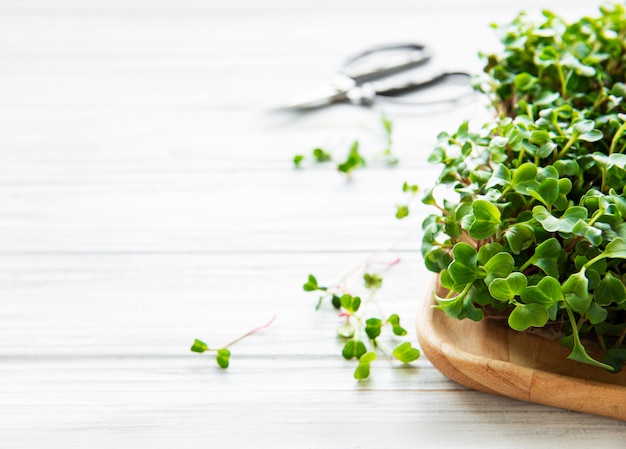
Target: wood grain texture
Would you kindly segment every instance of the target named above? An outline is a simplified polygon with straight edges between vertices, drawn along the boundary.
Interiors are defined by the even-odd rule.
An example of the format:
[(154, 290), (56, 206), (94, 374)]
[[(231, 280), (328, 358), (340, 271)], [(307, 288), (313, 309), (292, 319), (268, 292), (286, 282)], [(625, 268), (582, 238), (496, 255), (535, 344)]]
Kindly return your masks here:
[[(393, 206), (403, 201), (401, 185), (406, 180), (427, 186), (437, 174), (425, 161), (438, 133), (489, 115), (479, 100), (437, 107), (404, 108), (379, 105), (371, 109), (342, 105), (313, 113), (283, 114), (270, 110), (277, 102), (325, 82), (345, 56), (380, 42), (419, 40), (433, 45), (438, 65), (478, 70), (477, 50), (497, 47), (488, 22), (511, 19), (520, 6), (515, 1), (332, 1), (79, 0), (0, 0), (0, 8), (0, 434), (0, 446), (10, 448), (154, 447), (277, 448), (377, 448), (392, 447), (465, 448), (624, 447), (626, 428), (622, 422), (521, 402), (473, 391), (443, 377), (425, 357), (408, 367), (377, 360), (371, 380), (357, 384), (352, 377), (355, 364), (341, 359), (336, 314), (330, 307), (314, 312), (317, 298), (300, 289), (309, 272), (328, 284), (378, 251), (399, 243), (375, 257), (385, 263), (400, 257), (402, 262), (387, 273), (378, 299), (385, 311), (400, 313), (415, 342), (414, 321), (430, 278), (419, 257), (420, 223), (428, 209), (416, 203), (409, 220), (397, 222)], [(384, 111), (394, 121), (394, 150), (402, 161), (395, 170), (374, 163), (348, 181), (330, 167), (308, 165), (299, 172), (292, 167), (292, 156), (321, 145), (341, 158), (355, 138), (370, 158), (381, 152), (386, 142), (379, 115)], [(194, 337), (219, 346), (276, 315), (274, 325), (233, 347), (231, 367), (224, 372), (208, 357), (188, 352)], [(545, 5), (573, 16), (596, 9), (586, 1), (529, 1), (524, 4), (534, 15)]]
[[(470, 320), (460, 321), (447, 317), (445, 313), (433, 308), (434, 301), (429, 295), (418, 318), (419, 340), (421, 346), (435, 367), (450, 378), (471, 388), (516, 399), (599, 415), (626, 421), (626, 372), (612, 374), (602, 369), (574, 362), (566, 359), (570, 351), (556, 342), (539, 336), (514, 331), (497, 322), (486, 320), (477, 323)], [(433, 289), (443, 298), (447, 291), (437, 282), (433, 282)]]

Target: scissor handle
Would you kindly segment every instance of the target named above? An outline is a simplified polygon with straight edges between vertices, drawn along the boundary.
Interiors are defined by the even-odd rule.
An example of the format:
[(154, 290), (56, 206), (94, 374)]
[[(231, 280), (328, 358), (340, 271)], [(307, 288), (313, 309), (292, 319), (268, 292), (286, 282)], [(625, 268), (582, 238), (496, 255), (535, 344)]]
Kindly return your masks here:
[[(354, 80), (357, 85), (386, 77), (427, 63), (431, 57), (431, 53), (425, 45), (413, 43), (401, 43), (397, 44), (389, 44), (371, 48), (361, 53), (355, 55), (347, 59), (342, 66), (341, 72)], [(379, 60), (377, 63), (366, 68), (359, 68), (359, 64), (367, 60), (369, 58), (375, 58)], [(391, 63), (386, 60), (385, 55), (392, 55), (400, 53), (400, 59)]]

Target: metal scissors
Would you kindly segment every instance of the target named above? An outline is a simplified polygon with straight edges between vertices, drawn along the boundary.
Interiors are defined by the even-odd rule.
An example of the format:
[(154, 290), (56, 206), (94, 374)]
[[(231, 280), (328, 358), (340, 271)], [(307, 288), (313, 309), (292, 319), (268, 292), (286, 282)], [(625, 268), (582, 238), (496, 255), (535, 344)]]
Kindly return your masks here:
[[(453, 98), (426, 102), (398, 101), (400, 96), (444, 82), (453, 77), (470, 78), (470, 74), (462, 71), (412, 70), (426, 65), (431, 61), (432, 55), (429, 49), (424, 45), (416, 43), (401, 43), (374, 47), (348, 58), (341, 66), (336, 76), (325, 86), (295, 99), (282, 107), (288, 109), (312, 109), (346, 101), (354, 104), (371, 105), (376, 101), (380, 101), (410, 104), (429, 104), (457, 99), (465, 95), (457, 96)], [(409, 76), (398, 76), (403, 73)]]

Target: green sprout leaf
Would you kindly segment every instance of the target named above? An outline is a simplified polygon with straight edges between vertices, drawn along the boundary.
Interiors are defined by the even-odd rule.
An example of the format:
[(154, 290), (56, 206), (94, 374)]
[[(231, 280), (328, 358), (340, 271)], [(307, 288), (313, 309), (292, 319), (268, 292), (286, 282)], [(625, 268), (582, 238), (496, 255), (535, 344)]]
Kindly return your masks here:
[(356, 169), (362, 167), (366, 165), (366, 161), (361, 155), (359, 151), (359, 141), (354, 141), (351, 147), (348, 155), (346, 160), (338, 165), (337, 168), (341, 173), (349, 174)]
[(380, 336), (382, 329), (383, 325), (383, 321), (378, 318), (370, 318), (366, 320), (366, 324), (365, 331), (369, 338), (373, 340)]
[(501, 223), (501, 214), (498, 208), (490, 202), (483, 200), (477, 200), (472, 204), (472, 208), (474, 220), (470, 224), (468, 229), (470, 236), (476, 239), (485, 239), (490, 237), (497, 232)]
[(607, 245), (602, 255), (605, 258), (615, 258), (626, 259), (626, 241), (621, 238), (616, 238)]
[(208, 345), (204, 342), (200, 340), (196, 339), (195, 339), (193, 344), (190, 349), (194, 352), (201, 353), (208, 351), (209, 349)]
[(550, 238), (536, 247), (534, 254), (520, 269), (521, 272), (528, 266), (532, 264), (540, 268), (546, 274), (555, 278), (559, 277), (557, 261), (561, 254), (561, 246), (556, 238)]
[(626, 301), (626, 289), (622, 280), (616, 277), (608, 271), (595, 290), (594, 297), (598, 305), (603, 306), (608, 306), (613, 303), (620, 304)]
[(411, 346), (411, 343), (405, 342), (397, 346), (393, 351), (393, 355), (395, 358), (403, 363), (409, 363), (419, 358), (421, 354), (419, 350)]
[(505, 278), (498, 278), (493, 280), (488, 287), (490, 292), (493, 297), (501, 301), (507, 302), (522, 294), (522, 292), (527, 288), (527, 278), (523, 273), (515, 272), (509, 275)]
[(299, 168), (304, 159), (304, 156), (300, 154), (296, 154), (293, 159), (294, 166), (297, 168)]
[(528, 304), (524, 304), (518, 303), (509, 316), (508, 323), (511, 328), (518, 331), (523, 331), (531, 327), (543, 327), (547, 322), (549, 318), (549, 314), (547, 310), (539, 304), (534, 303)]
[(514, 254), (519, 254), (533, 243), (534, 239), (534, 235), (533, 228), (524, 223), (518, 223), (508, 228), (504, 234), (504, 238)]
[(312, 150), (312, 153), (315, 159), (318, 163), (328, 162), (332, 160), (332, 158), (331, 154), (320, 148), (316, 148)]
[(608, 315), (608, 311), (604, 308), (595, 302), (592, 302), (586, 313), (586, 315), (592, 325), (595, 325), (605, 321)]
[(309, 273), (307, 282), (303, 285), (303, 290), (309, 292), (318, 290), (319, 288), (317, 280), (311, 273), (310, 275)]
[(366, 273), (363, 275), (364, 283), (365, 287), (369, 289), (377, 289), (381, 287), (382, 285), (383, 279), (379, 274), (373, 273)]
[(554, 216), (543, 206), (535, 206), (532, 211), (534, 218), (539, 221), (544, 229), (549, 232), (558, 232), (571, 233), (576, 225), (582, 220), (586, 220), (588, 212), (586, 208), (577, 206), (573, 206), (566, 210), (562, 217), (558, 218)]
[(588, 280), (585, 274), (585, 268), (583, 267), (580, 271), (570, 276), (563, 284), (561, 289), (565, 296), (565, 300), (570, 307), (576, 312), (583, 313), (589, 308), (592, 298), (588, 290)]
[(602, 231), (595, 227), (591, 226), (583, 220), (580, 220), (573, 226), (572, 231), (574, 235), (582, 237), (588, 240), (591, 244), (595, 246), (599, 246), (602, 242)]
[(512, 185), (515, 191), (524, 195), (529, 195), (529, 187), (534, 189), (539, 185), (536, 180), (537, 174), (537, 167), (532, 163), (528, 162), (521, 165), (521, 166), (514, 170), (512, 177)]
[(392, 314), (387, 320), (387, 321), (392, 327), (392, 331), (395, 335), (399, 336), (403, 336), (407, 334), (407, 332), (400, 324), (400, 319), (399, 315), (395, 314)]
[(360, 297), (347, 294), (344, 294), (340, 299), (340, 303), (343, 308), (349, 313), (354, 314), (360, 308), (361, 302)]
[(558, 280), (547, 275), (546, 277), (542, 278), (537, 285), (528, 287), (521, 292), (521, 300), (526, 304), (538, 304), (547, 309), (564, 300), (564, 295), (561, 288), (561, 285)]
[(359, 363), (354, 373), (354, 378), (359, 381), (366, 379), (370, 376), (370, 366), (373, 361), (377, 358), (376, 352), (368, 352), (364, 354), (359, 358)]
[(444, 311), (449, 317), (454, 318), (460, 318), (463, 312), (464, 308), (464, 300), (468, 293), (470, 289), (472, 284), (467, 284), (464, 290), (458, 295), (454, 297), (448, 298), (440, 297), (433, 292), (433, 296), (437, 304), (434, 308)]
[(358, 340), (351, 339), (346, 342), (343, 348), (342, 352), (342, 356), (346, 359), (350, 359), (354, 358), (358, 359), (367, 352), (366, 346), (362, 341)]
[(559, 184), (557, 180), (553, 178), (547, 178), (538, 185), (538, 186), (528, 189), (528, 193), (534, 198), (541, 202), (548, 207), (551, 207), (557, 201), (559, 193)]
[(407, 205), (397, 205), (396, 208), (396, 213), (395, 215), (397, 219), (402, 219), (408, 216), (409, 214), (409, 209)]
[(448, 271), (451, 277), (459, 284), (467, 284), (472, 282), (485, 276), (485, 271), (478, 267), (478, 255), (475, 249), (470, 245), (463, 242), (459, 242), (453, 247), (454, 260), (449, 266)]
[(224, 369), (228, 368), (231, 354), (229, 350), (224, 348), (217, 350), (217, 352), (216, 361), (219, 366)]
[(484, 280), (487, 285), (491, 284), (494, 279), (499, 278), (506, 278), (512, 271), (515, 263), (513, 257), (507, 252), (499, 252), (488, 260), (484, 265), (487, 275)]

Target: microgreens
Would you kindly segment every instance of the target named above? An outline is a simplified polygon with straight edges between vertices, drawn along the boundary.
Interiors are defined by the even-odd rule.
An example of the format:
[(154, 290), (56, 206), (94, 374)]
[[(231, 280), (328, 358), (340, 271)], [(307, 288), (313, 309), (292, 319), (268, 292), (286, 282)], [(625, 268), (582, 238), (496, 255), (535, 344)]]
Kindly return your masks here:
[(435, 190), (428, 192), (423, 202), (439, 209), (423, 221), (423, 253), (427, 268), (439, 274), (440, 283), (449, 291), (444, 297), (435, 296), (436, 306), (453, 318), (480, 320), (487, 314), (507, 316), (508, 326), (520, 332), (530, 327), (551, 328), (560, 333), (560, 341), (571, 348), (569, 359), (619, 372), (626, 360), (626, 201), (624, 194), (626, 183), (626, 85), (626, 16), (623, 5), (600, 8), (600, 16), (569, 23), (547, 10), (537, 24), (521, 14), (510, 25), (494, 27), (501, 32), (505, 52), (483, 56), (486, 60), (485, 74), (474, 82), (477, 88), (487, 94), (499, 116), (475, 131), (465, 122), (454, 133), (441, 133), (429, 160), (443, 167)]
[[(317, 164), (333, 162), (338, 172), (350, 176), (356, 170), (362, 168), (375, 161), (382, 160), (384, 164), (390, 167), (397, 165), (400, 160), (392, 153), (393, 135), (393, 123), (387, 116), (381, 115), (381, 122), (385, 135), (385, 148), (380, 154), (376, 155), (368, 160), (360, 148), (362, 144), (357, 140), (352, 142), (344, 159), (337, 160), (331, 152), (319, 147), (311, 150), (310, 158)], [(293, 163), (296, 168), (302, 168), (307, 156), (303, 154), (296, 154), (293, 158)]]
[(267, 323), (261, 326), (254, 328), (219, 348), (215, 349), (211, 348), (204, 342), (198, 339), (195, 339), (190, 349), (193, 352), (199, 353), (210, 352), (215, 353), (217, 365), (224, 369), (229, 368), (231, 353), (228, 348), (232, 346), (247, 337), (257, 332), (270, 326), (276, 317), (272, 317), (272, 319)]
[[(374, 296), (378, 289), (382, 287), (383, 279), (380, 274), (367, 272), (363, 273), (363, 287), (368, 291), (366, 299), (351, 294), (346, 291), (345, 282), (350, 275), (354, 276), (353, 271), (333, 287), (320, 286), (315, 276), (309, 275), (302, 289), (308, 292), (317, 292), (321, 293), (318, 306), (326, 299), (330, 299), (333, 306), (339, 310), (339, 316), (343, 319), (337, 331), (340, 338), (344, 340), (342, 355), (346, 360), (355, 359), (359, 361), (354, 373), (355, 380), (364, 380), (370, 376), (370, 365), (380, 354), (389, 359), (395, 359), (405, 364), (416, 360), (420, 355), (419, 350), (413, 347), (410, 342), (403, 342), (391, 349), (387, 348), (386, 343), (390, 338), (393, 342), (398, 337), (406, 336), (407, 332), (400, 324), (400, 318), (397, 314), (383, 315), (379, 306), (375, 303)], [(375, 313), (366, 313), (367, 307), (375, 304)], [(397, 260), (387, 265), (391, 266), (395, 264)], [(384, 330), (388, 330), (387, 336)]]

